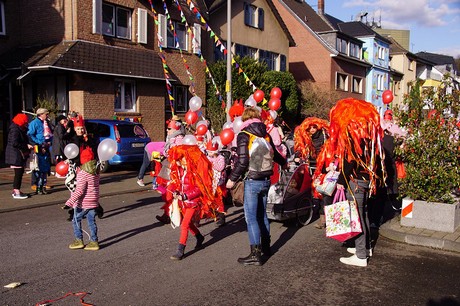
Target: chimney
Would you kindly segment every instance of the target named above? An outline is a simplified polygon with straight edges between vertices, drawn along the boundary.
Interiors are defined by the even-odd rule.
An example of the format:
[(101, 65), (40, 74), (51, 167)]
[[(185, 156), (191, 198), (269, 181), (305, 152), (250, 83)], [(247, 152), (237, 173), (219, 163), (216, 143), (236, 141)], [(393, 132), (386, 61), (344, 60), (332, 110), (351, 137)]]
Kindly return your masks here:
[(318, 0), (318, 14), (320, 15), (324, 15), (324, 4), (325, 6), (324, 1), (326, 0)]

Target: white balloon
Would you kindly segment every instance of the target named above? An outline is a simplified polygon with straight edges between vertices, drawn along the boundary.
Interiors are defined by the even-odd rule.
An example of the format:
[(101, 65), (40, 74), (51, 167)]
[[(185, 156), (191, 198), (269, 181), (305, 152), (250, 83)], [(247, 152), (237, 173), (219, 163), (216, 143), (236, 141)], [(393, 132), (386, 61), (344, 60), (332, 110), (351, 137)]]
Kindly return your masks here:
[(262, 114), (262, 108), (258, 106), (255, 106), (255, 110), (256, 108), (259, 112), (259, 114)]
[(245, 101), (244, 106), (247, 107), (254, 107), (258, 104), (257, 103), (253, 97), (252, 95)]
[(205, 125), (207, 127), (208, 126), (208, 122), (205, 120), (200, 120), (202, 121), (198, 121), (196, 124), (196, 128), (197, 127), (201, 125)]
[(196, 111), (200, 109), (202, 105), (202, 100), (201, 98), (197, 96), (193, 96), (189, 101), (189, 109), (193, 111)]
[(277, 117), (277, 112), (273, 110), (270, 110), (269, 113), (273, 120), (275, 120)]
[(232, 128), (233, 127), (233, 123), (229, 121), (228, 121), (223, 125), (222, 129)]
[(197, 140), (195, 136), (193, 135), (187, 135), (185, 136), (184, 136), (182, 144), (187, 145), (195, 145), (197, 144)]
[(233, 122), (233, 130), (235, 134), (238, 134), (241, 130), (241, 128), (243, 124), (242, 118), (240, 115), (239, 117), (235, 117), (234, 121)]
[(70, 143), (66, 145), (64, 149), (64, 155), (69, 159), (73, 159), (78, 156), (79, 152), (79, 149), (77, 145), (73, 143)]
[(109, 160), (116, 154), (118, 146), (114, 139), (106, 138), (99, 143), (97, 150), (98, 156), (100, 161), (105, 161)]

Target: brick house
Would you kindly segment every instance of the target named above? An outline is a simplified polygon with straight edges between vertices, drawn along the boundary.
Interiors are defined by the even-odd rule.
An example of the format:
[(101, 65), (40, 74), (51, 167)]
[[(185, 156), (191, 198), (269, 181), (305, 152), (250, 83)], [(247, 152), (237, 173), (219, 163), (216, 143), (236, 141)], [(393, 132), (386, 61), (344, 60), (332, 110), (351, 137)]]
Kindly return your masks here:
[[(173, 97), (172, 103), (176, 114), (184, 114), (188, 109), (188, 103), (193, 90), (198, 96), (205, 97), (205, 73), (201, 62), (195, 53), (200, 47), (201, 28), (195, 21), (184, 0), (180, 2), (196, 40), (193, 45), (190, 30), (180, 23), (181, 17), (174, 1), (166, 1), (169, 13), (166, 19), (162, 1), (152, 1), (159, 21), (157, 26), (148, 0), (131, 1), (125, 0), (77, 0), (69, 1), (47, 0), (14, 1), (0, 0), (0, 90), (2, 129), (6, 132), (13, 116), (22, 110), (33, 111), (38, 97), (56, 100), (60, 114), (72, 110), (80, 112), (86, 118), (110, 118), (118, 117), (141, 121), (153, 140), (163, 140), (165, 133), (165, 120), (171, 116), (169, 95)], [(171, 86), (167, 92), (163, 65), (158, 44), (157, 28), (163, 37), (161, 54), (165, 57)], [(171, 24), (175, 25), (175, 31), (171, 31)]]
[(299, 0), (281, 0), (274, 3), (288, 29), (296, 42), (296, 46), (292, 46), (289, 51), (289, 70), (294, 76), (297, 82), (308, 80), (314, 82), (319, 86), (334, 92), (341, 98), (350, 97), (365, 99), (366, 73), (370, 65), (362, 57), (362, 41), (339, 30), (334, 25), (341, 21), (324, 13), (324, 0), (318, 1), (318, 12), (314, 11), (306, 2)]

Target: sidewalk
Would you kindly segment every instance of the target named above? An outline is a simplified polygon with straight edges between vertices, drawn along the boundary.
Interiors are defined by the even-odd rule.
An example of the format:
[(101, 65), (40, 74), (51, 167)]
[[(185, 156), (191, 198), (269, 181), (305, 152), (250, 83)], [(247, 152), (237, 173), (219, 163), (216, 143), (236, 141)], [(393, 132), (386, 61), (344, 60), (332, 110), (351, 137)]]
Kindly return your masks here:
[[(47, 195), (35, 195), (30, 188), (30, 174), (25, 174), (23, 179), (22, 192), (32, 194), (28, 199), (20, 200), (15, 200), (11, 197), (13, 177), (13, 171), (9, 168), (0, 168), (0, 213), (37, 207), (60, 204), (64, 204), (69, 197), (69, 191), (64, 185), (64, 180), (51, 175), (48, 181), (49, 185), (54, 186)], [(381, 226), (378, 233), (384, 237), (404, 243), (429, 247), (456, 252), (460, 252), (460, 227), (453, 233), (432, 231), (400, 226), (399, 217), (395, 218)], [(137, 172), (133, 170), (131, 171), (122, 171), (101, 174), (101, 178), (100, 193), (102, 197), (147, 190), (152, 186), (149, 184), (144, 187), (139, 187), (136, 182), (137, 178)]]
[[(48, 185), (52, 187), (46, 195), (36, 194), (30, 187), (31, 174), (24, 173), (21, 191), (29, 195), (28, 199), (18, 200), (12, 199), (12, 184), (14, 176), (12, 169), (5, 167), (0, 169), (0, 213), (24, 209), (61, 204), (63, 205), (69, 197), (70, 191), (65, 187), (63, 178), (57, 178), (51, 174), (48, 179)], [(101, 174), (100, 189), (100, 196), (102, 197), (142, 191), (151, 188), (151, 183), (143, 187), (138, 186), (136, 182), (137, 178), (137, 171), (132, 170), (130, 171), (120, 171)], [(156, 196), (158, 193), (151, 193)]]

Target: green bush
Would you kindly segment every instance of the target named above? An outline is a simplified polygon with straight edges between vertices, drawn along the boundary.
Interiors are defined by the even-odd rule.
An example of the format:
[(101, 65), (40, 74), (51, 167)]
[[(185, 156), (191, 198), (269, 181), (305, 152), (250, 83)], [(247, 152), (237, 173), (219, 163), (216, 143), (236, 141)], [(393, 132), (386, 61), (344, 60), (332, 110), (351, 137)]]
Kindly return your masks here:
[(399, 121), (399, 125), (409, 133), (403, 141), (402, 145), (396, 149), (396, 153), (403, 159), (407, 175), (400, 183), (400, 193), (403, 197), (407, 196), (412, 199), (433, 202), (453, 203), (454, 199), (451, 193), (453, 189), (460, 187), (459, 140), (458, 114), (460, 110), (459, 105), (459, 92), (453, 89), (448, 78), (445, 78), (440, 86), (436, 88), (421, 88), (422, 81), (418, 81), (413, 84), (410, 94), (406, 96), (401, 106), (395, 110), (395, 114)]

